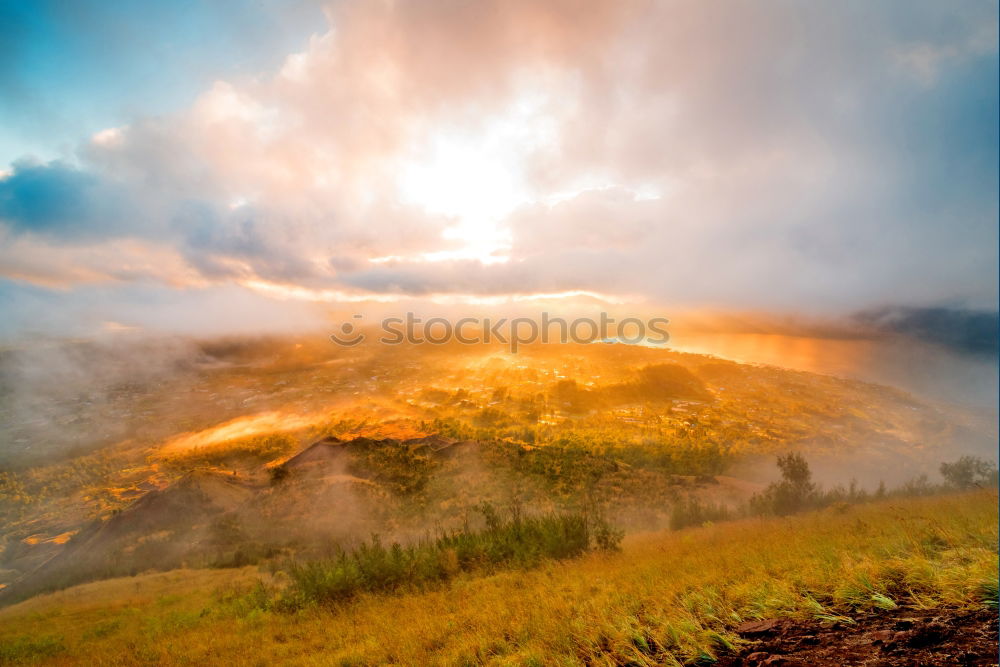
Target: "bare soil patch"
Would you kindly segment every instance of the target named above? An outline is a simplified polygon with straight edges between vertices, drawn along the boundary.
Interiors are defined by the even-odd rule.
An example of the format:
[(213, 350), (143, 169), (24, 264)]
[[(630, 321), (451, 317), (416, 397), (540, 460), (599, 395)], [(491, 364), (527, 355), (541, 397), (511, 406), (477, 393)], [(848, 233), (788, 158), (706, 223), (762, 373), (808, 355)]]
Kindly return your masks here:
[(855, 623), (834, 623), (805, 622), (788, 619), (770, 619), (743, 623), (736, 629), (739, 635), (754, 642), (735, 655), (723, 656), (716, 665), (728, 667), (736, 665), (782, 667), (835, 665), (842, 666), (973, 666), (998, 665), (998, 613), (986, 608), (972, 610), (899, 608), (894, 610), (854, 617)]

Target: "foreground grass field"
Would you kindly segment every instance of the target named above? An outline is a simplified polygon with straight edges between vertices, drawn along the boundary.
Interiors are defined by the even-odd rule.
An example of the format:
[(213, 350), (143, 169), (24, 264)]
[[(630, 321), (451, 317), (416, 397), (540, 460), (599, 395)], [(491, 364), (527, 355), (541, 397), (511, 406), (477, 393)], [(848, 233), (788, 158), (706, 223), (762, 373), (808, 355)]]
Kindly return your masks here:
[(263, 576), (254, 569), (179, 571), (87, 584), (0, 610), (0, 662), (70, 664), (346, 664), (668, 664), (706, 662), (740, 642), (731, 629), (742, 620), (779, 616), (828, 619), (872, 608), (997, 605), (997, 496), (995, 490), (840, 507), (783, 519), (749, 520), (628, 538), (622, 550), (483, 577), (460, 577), (437, 589), (394, 596), (366, 596), (334, 608), (313, 607), (294, 613), (261, 610), (253, 585)]

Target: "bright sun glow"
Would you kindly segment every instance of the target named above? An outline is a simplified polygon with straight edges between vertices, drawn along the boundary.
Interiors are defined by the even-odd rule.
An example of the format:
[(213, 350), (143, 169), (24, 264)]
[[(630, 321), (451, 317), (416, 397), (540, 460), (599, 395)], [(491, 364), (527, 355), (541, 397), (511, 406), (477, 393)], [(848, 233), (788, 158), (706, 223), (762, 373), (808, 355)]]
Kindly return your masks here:
[(440, 135), (430, 142), (427, 150), (423, 151), (402, 170), (399, 181), (400, 194), (409, 203), (419, 206), (428, 213), (446, 216), (456, 221), (445, 231), (445, 239), (459, 243), (458, 250), (430, 253), (424, 259), (428, 261), (465, 258), (479, 259), (485, 263), (504, 261), (503, 252), (510, 245), (510, 235), (499, 223), (504, 217), (528, 199), (520, 181), (515, 158), (499, 144), (496, 137), (488, 137), (486, 141), (475, 141), (459, 135)]
[(485, 263), (505, 262), (511, 242), (510, 232), (501, 222), (516, 209), (534, 198), (526, 185), (525, 164), (530, 154), (548, 140), (551, 131), (546, 122), (538, 120), (538, 111), (544, 96), (527, 93), (508, 109), (475, 132), (451, 130), (433, 133), (411, 153), (399, 172), (397, 184), (401, 198), (407, 203), (419, 207), (428, 213), (452, 218), (454, 222), (444, 233), (444, 239), (460, 246), (453, 250), (427, 253), (419, 258), (424, 261), (439, 261), (455, 259), (477, 259)]

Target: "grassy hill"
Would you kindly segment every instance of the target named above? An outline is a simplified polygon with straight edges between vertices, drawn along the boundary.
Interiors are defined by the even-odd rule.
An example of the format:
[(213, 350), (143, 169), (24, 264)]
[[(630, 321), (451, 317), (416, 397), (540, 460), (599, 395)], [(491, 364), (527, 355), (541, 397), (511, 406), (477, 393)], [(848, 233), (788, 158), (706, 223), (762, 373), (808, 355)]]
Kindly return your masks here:
[(216, 660), (238, 665), (301, 664), (670, 664), (712, 661), (748, 644), (735, 629), (749, 619), (789, 617), (834, 624), (864, 613), (904, 606), (945, 610), (997, 605), (997, 496), (994, 490), (843, 506), (786, 518), (750, 519), (667, 533), (630, 535), (619, 553), (601, 553), (488, 575), (468, 574), (431, 588), (390, 595), (364, 595), (348, 603), (307, 606), (292, 612), (268, 607), (257, 581), (278, 589), (288, 582), (252, 568), (217, 570), (182, 570), (97, 582), (37, 597), (0, 611), (0, 661), (63, 664), (202, 664)]
[[(6, 602), (46, 589), (152, 569), (242, 565), (291, 556), (316, 556), (334, 542), (347, 547), (375, 533), (402, 542), (465, 525), (481, 503), (518, 504), (530, 512), (598, 508), (613, 523), (632, 532), (672, 525), (679, 508), (689, 507), (697, 523), (725, 512), (701, 511), (699, 502), (719, 507), (741, 505), (773, 478), (774, 453), (806, 452), (818, 477), (845, 485), (852, 476), (872, 490), (885, 476), (890, 484), (932, 470), (962, 449), (979, 452), (992, 447), (995, 425), (958, 409), (926, 403), (892, 388), (806, 373), (728, 362), (704, 356), (619, 345), (526, 346), (517, 356), (483, 347), (337, 349), (287, 339), (202, 344), (171, 374), (109, 392), (106, 407), (122, 417), (115, 430), (131, 436), (108, 445), (84, 421), (73, 427), (92, 451), (41, 455), (48, 440), (39, 438), (39, 449), (0, 468), (0, 586)], [(19, 432), (13, 419), (3, 427)]]
[[(103, 390), (64, 383), (53, 420), (23, 409), (15, 384), (0, 390), (0, 434), (28, 444), (0, 452), (0, 607), (0, 661), (126, 664), (156, 662), (403, 664), (663, 664), (708, 661), (746, 646), (737, 629), (747, 619), (777, 616), (845, 623), (852, 614), (906, 605), (974, 608), (996, 598), (996, 504), (990, 492), (942, 496), (959, 488), (995, 487), (995, 422), (975, 412), (925, 402), (890, 387), (658, 349), (613, 345), (526, 346), (517, 356), (489, 348), (338, 348), (287, 339), (190, 344), (132, 383), (122, 384), (113, 371), (75, 374), (112, 382)], [(943, 461), (953, 461), (944, 487), (928, 479)], [(759, 518), (816, 509), (820, 512), (785, 519)], [(105, 363), (90, 347), (78, 358)]]

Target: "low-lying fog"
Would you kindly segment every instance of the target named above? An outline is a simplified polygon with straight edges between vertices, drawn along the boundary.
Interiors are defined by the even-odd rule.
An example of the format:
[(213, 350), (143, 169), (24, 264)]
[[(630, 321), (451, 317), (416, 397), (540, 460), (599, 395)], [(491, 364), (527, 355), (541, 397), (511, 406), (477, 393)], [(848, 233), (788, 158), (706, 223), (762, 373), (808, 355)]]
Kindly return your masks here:
[[(215, 364), (227, 365), (239, 376), (240, 358), (213, 354), (212, 344), (189, 339), (144, 337), (135, 333), (122, 333), (91, 341), (25, 341), (0, 349), (0, 466), (41, 460), (89, 450), (129, 438), (141, 437), (150, 442), (164, 440), (196, 425), (193, 419), (205, 426), (264, 410), (266, 401), (255, 400), (255, 388), (248, 381), (237, 381), (232, 388), (198, 386), (199, 370)], [(680, 351), (715, 355), (722, 358), (852, 378), (897, 387), (923, 398), (973, 408), (985, 419), (996, 412), (998, 367), (996, 354), (964, 352), (898, 335), (873, 338), (831, 338), (759, 333), (688, 333), (674, 335), (669, 346)], [(327, 394), (302, 386), (302, 394), (312, 397), (315, 410)], [(322, 332), (305, 338), (315, 350), (326, 350)], [(432, 378), (434, 368), (414, 371)], [(429, 358), (420, 364), (434, 364)]]
[(877, 339), (848, 339), (750, 333), (694, 333), (673, 335), (670, 348), (693, 353), (708, 354), (740, 362), (763, 364), (860, 380), (897, 387), (927, 399), (981, 408), (996, 408), (998, 400), (998, 362), (996, 354), (978, 352), (960, 352), (941, 345), (926, 343), (903, 336), (884, 337)]

